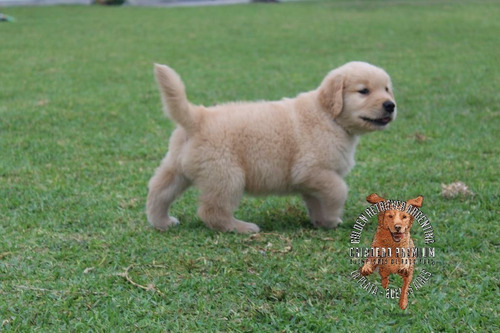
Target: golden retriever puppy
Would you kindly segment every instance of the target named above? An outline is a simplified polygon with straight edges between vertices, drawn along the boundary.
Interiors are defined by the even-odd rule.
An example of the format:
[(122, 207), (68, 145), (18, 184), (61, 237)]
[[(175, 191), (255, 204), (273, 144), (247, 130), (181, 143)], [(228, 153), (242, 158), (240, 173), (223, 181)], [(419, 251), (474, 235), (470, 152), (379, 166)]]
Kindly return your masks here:
[(359, 135), (371, 131), (384, 129), (396, 116), (396, 107), (390, 78), (384, 70), (364, 62), (351, 62), (330, 72), (317, 89), (278, 101), (228, 103), (211, 107), (193, 105), (187, 99), (183, 82), (174, 70), (164, 65), (155, 65), (155, 74), (162, 100), (165, 114), (178, 124), (170, 139), (168, 153), (150, 181), (146, 209), (148, 220), (157, 230), (164, 230), (180, 222), (169, 214), (169, 207), (182, 192), (192, 185), (201, 191), (198, 214), (206, 225), (214, 230), (253, 233), (260, 231), (257, 225), (236, 219), (233, 214), (244, 192), (254, 195), (299, 193), (303, 196), (312, 224), (317, 227), (334, 228), (340, 223), (344, 204), (347, 196), (347, 187), (343, 179), (354, 165), (354, 155)]

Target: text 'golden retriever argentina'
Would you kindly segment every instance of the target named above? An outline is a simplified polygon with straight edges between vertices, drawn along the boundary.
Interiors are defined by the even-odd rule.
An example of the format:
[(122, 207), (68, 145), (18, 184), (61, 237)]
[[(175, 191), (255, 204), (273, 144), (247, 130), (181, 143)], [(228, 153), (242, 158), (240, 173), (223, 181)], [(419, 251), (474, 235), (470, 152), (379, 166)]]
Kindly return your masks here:
[(316, 90), (299, 94), (296, 98), (267, 102), (237, 102), (208, 107), (193, 105), (187, 99), (183, 82), (174, 70), (164, 65), (155, 65), (155, 73), (163, 103), (165, 114), (179, 124), (170, 139), (169, 151), (150, 181), (146, 209), (149, 222), (157, 229), (164, 230), (179, 222), (169, 214), (169, 207), (176, 198), (192, 184), (201, 191), (198, 214), (207, 226), (215, 230), (249, 233), (260, 231), (257, 225), (236, 219), (233, 214), (244, 192), (256, 195), (298, 193), (302, 195), (314, 226), (334, 229), (341, 221), (342, 211), (347, 195), (347, 186), (343, 179), (354, 165), (354, 155), (359, 135), (368, 132), (385, 128), (396, 117), (396, 107), (390, 78), (384, 70), (364, 62), (351, 62), (330, 72)]

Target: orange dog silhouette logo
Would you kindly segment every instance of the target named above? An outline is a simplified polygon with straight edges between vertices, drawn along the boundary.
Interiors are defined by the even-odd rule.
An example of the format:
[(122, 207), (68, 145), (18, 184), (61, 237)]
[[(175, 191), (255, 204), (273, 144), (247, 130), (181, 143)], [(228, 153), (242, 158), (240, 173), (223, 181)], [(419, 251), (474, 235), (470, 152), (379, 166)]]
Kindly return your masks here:
[[(423, 228), (425, 244), (432, 244), (434, 240), (433, 230), (427, 217), (419, 210), (423, 203), (422, 195), (406, 201), (390, 200), (381, 197), (374, 192), (365, 199), (372, 205), (362, 214), (356, 220), (351, 237), (351, 244), (360, 242), (361, 231), (371, 217), (377, 216), (377, 228), (369, 248), (350, 248), (351, 263), (356, 258), (362, 258), (356, 262), (362, 264), (361, 268), (351, 273), (351, 277), (357, 281), (360, 286), (371, 294), (376, 295), (380, 292), (377, 284), (370, 281), (366, 278), (377, 270), (381, 278), (381, 285), (385, 291), (385, 298), (399, 298), (399, 307), (404, 311), (408, 305), (408, 297), (428, 282), (432, 274), (423, 268), (416, 280), (412, 282), (416, 263), (434, 265), (435, 249), (430, 247), (419, 248), (415, 246), (410, 232), (415, 221)], [(398, 274), (403, 280), (401, 288), (389, 289), (389, 278), (391, 274)]]
[[(392, 209), (383, 211), (378, 214), (378, 224), (377, 231), (373, 239), (372, 244), (372, 248), (391, 248), (391, 255), (387, 263), (383, 262), (377, 262), (375, 257), (369, 257), (361, 269), (361, 274), (364, 276), (370, 275), (378, 265), (379, 273), (382, 279), (381, 282), (384, 288), (388, 287), (390, 274), (399, 274), (403, 279), (403, 285), (400, 298), (399, 305), (402, 310), (406, 309), (408, 303), (407, 296), (409, 287), (413, 274), (413, 265), (411, 260), (404, 262), (399, 260), (393, 261), (396, 253), (396, 248), (407, 248), (411, 251), (415, 247), (411, 237), (410, 232), (414, 219), (412, 215), (399, 209)], [(406, 202), (407, 208), (411, 206), (421, 208), (424, 197), (420, 196)], [(367, 201), (373, 204), (377, 204), (381, 202), (386, 202), (388, 201), (374, 193), (367, 197)]]

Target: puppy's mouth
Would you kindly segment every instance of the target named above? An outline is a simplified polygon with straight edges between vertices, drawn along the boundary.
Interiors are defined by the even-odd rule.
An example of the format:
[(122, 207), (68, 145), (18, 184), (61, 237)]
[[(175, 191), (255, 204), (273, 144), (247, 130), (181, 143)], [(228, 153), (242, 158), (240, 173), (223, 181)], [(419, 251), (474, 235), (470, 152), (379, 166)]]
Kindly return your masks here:
[(374, 119), (366, 117), (361, 117), (361, 119), (371, 124), (373, 124), (379, 126), (384, 126), (391, 122), (392, 120), (392, 118), (391, 117), (387, 117), (379, 118)]
[(391, 235), (393, 239), (395, 242), (399, 242), (404, 238), (404, 234), (403, 233), (391, 232)]

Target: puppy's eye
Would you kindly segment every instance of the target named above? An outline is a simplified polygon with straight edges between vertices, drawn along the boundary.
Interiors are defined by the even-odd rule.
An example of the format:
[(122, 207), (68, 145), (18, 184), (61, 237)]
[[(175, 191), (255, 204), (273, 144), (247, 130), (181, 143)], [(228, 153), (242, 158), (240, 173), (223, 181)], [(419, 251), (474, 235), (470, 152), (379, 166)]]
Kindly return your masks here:
[(393, 217), (393, 215), (388, 215), (388, 218), (392, 219)]
[(387, 86), (385, 89), (386, 92), (389, 92), (389, 88)]
[(403, 219), (407, 219), (407, 216), (405, 215), (403, 215)]
[(365, 88), (357, 91), (359, 92), (359, 93), (363, 95), (368, 95), (370, 93), (369, 89)]

